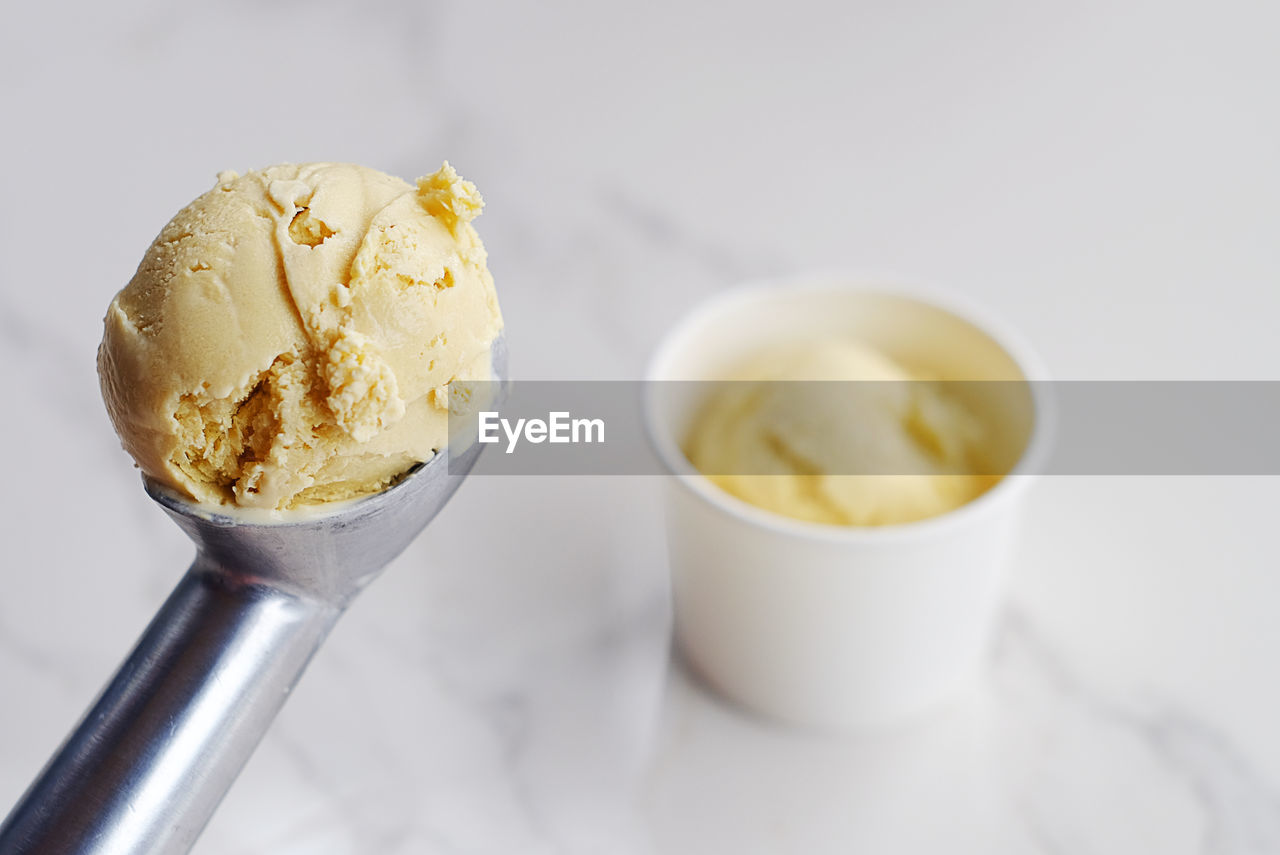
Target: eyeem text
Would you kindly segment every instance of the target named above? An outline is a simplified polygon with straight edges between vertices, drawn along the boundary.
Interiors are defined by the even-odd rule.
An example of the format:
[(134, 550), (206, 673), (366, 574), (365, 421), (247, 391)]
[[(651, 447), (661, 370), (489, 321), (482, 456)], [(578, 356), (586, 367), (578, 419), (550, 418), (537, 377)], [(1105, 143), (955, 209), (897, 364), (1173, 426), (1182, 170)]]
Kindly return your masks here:
[(478, 414), (479, 420), (478, 442), (489, 444), (501, 442), (504, 434), (507, 442), (505, 452), (511, 454), (522, 439), (532, 443), (604, 443), (604, 419), (572, 418), (568, 411), (552, 411), (546, 420), (537, 418), (510, 420), (493, 411), (482, 411)]

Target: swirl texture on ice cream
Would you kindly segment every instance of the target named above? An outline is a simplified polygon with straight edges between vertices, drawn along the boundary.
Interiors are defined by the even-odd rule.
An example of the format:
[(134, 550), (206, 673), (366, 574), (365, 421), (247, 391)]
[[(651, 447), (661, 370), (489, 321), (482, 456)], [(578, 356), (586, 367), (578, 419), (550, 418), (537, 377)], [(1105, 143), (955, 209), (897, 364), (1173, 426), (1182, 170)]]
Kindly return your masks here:
[(946, 391), (946, 384), (926, 382), (879, 351), (850, 338), (820, 337), (790, 346), (770, 349), (741, 365), (724, 383), (716, 384), (686, 438), (683, 448), (690, 462), (712, 482), (743, 501), (788, 517), (832, 525), (875, 526), (918, 521), (957, 508), (982, 494), (999, 480), (983, 462), (984, 424)]

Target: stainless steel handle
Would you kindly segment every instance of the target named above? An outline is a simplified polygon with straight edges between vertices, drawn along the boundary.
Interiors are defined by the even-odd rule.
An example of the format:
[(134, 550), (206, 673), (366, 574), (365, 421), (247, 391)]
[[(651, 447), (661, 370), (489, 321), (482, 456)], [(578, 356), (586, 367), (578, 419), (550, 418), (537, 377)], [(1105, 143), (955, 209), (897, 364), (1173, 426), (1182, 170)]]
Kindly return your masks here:
[(188, 852), (343, 609), (224, 569), (202, 553), (164, 604), (136, 646), (87, 715), (0, 826), (1, 855), (173, 855)]

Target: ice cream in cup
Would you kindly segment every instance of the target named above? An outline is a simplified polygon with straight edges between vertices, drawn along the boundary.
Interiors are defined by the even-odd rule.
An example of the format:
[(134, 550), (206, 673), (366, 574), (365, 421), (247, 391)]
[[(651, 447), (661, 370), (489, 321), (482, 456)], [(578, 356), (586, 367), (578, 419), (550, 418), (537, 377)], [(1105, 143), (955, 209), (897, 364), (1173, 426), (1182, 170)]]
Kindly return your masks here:
[(848, 277), (828, 276), (753, 285), (728, 292), (697, 308), (666, 336), (649, 363), (645, 400), (647, 427), (658, 455), (673, 476), (664, 488), (677, 643), (688, 665), (723, 695), (754, 711), (794, 724), (839, 730), (887, 724), (911, 717), (945, 700), (977, 672), (1001, 604), (1003, 571), (1028, 482), (1044, 451), (1049, 408), (1044, 369), (1019, 338), (981, 313), (910, 292), (856, 286)]

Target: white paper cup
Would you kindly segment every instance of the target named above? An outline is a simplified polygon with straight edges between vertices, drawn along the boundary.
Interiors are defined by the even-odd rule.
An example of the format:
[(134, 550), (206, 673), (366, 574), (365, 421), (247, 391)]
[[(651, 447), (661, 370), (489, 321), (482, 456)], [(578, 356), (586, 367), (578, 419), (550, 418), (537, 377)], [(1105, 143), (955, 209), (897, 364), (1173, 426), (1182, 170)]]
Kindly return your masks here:
[(745, 359), (771, 346), (803, 338), (842, 334), (867, 343), (894, 359), (947, 378), (1019, 381), (1045, 380), (1039, 361), (1012, 334), (970, 311), (906, 293), (853, 287), (848, 278), (816, 277), (735, 289), (700, 306), (669, 333), (650, 361), (645, 405), (648, 431), (658, 454), (674, 476), (665, 487), (667, 534), (675, 603), (675, 637), (688, 663), (713, 687), (752, 710), (798, 725), (839, 730), (886, 724), (918, 713), (950, 696), (978, 669), (1001, 603), (1002, 573), (1028, 480), (1044, 449), (1048, 403), (1043, 382), (997, 384), (1016, 393), (979, 403), (984, 422), (1003, 434), (1010, 473), (983, 495), (953, 511), (918, 522), (869, 528), (813, 524), (764, 511), (727, 494), (694, 470), (679, 448), (702, 401), (695, 385), (662, 381), (722, 379)]

